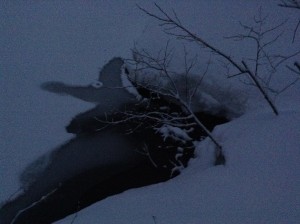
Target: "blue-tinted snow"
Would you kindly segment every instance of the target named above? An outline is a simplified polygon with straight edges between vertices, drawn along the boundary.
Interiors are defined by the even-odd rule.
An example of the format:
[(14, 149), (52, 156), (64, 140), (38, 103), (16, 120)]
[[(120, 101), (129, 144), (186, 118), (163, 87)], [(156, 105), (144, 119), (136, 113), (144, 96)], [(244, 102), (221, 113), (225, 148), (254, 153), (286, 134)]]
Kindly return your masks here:
[[(94, 106), (68, 97), (63, 98), (41, 91), (38, 86), (43, 82), (55, 80), (67, 82), (71, 84), (86, 84), (98, 78), (99, 68), (114, 56), (130, 57), (130, 49), (135, 41), (141, 46), (156, 50), (164, 46), (168, 37), (161, 37), (161, 33), (154, 22), (135, 8), (136, 2), (149, 9), (154, 9), (152, 2), (146, 1), (92, 1), (88, 2), (76, 1), (0, 1), (0, 10), (1, 37), (0, 46), (0, 89), (1, 97), (0, 120), (1, 124), (0, 155), (0, 178), (1, 184), (0, 201), (5, 200), (19, 188), (18, 176), (27, 165), (41, 155), (72, 137), (64, 132), (64, 127), (74, 115)], [(157, 223), (198, 223), (202, 220), (213, 223), (226, 220), (230, 223), (253, 222), (249, 217), (257, 217), (257, 221), (273, 223), (286, 223), (285, 217), (290, 217), (289, 223), (299, 221), (299, 191), (295, 190), (298, 183), (291, 184), (292, 180), (299, 180), (298, 166), (291, 166), (300, 155), (292, 151), (284, 157), (285, 153), (280, 152), (272, 156), (280, 164), (269, 179), (264, 177), (270, 172), (269, 168), (256, 179), (256, 166), (251, 167), (251, 162), (254, 156), (250, 150), (248, 163), (242, 164), (237, 158), (244, 153), (239, 146), (253, 143), (253, 137), (246, 130), (259, 133), (274, 132), (276, 136), (267, 138), (272, 146), (279, 144), (277, 148), (292, 150), (299, 147), (295, 115), (287, 112), (283, 117), (273, 118), (272, 113), (243, 120), (250, 128), (241, 121), (227, 127), (230, 131), (224, 131), (224, 144), (237, 147), (228, 147), (227, 155), (233, 159), (229, 168), (214, 168), (205, 174), (197, 171), (197, 159), (190, 171), (186, 171), (186, 175), (174, 180), (170, 184), (129, 191), (125, 194), (108, 199), (78, 215), (77, 223), (97, 223), (97, 219), (103, 219), (105, 223), (153, 223), (152, 216), (157, 216)], [(295, 11), (278, 8), (275, 1), (257, 1), (220, 0), (214, 1), (171, 1), (158, 2), (165, 8), (173, 8), (188, 27), (227, 52), (238, 56), (251, 53), (252, 45), (244, 42), (243, 47), (236, 47), (238, 43), (224, 40), (223, 36), (231, 35), (239, 30), (239, 21), (248, 21), (257, 11), (260, 5), (275, 25), (287, 17), (289, 22), (285, 28), (288, 36), (279, 43), (284, 43), (280, 49), (288, 53), (289, 49), (299, 49), (299, 41), (291, 45), (290, 38), (300, 15)], [(299, 110), (299, 95), (300, 89), (299, 85), (294, 88), (295, 92), (292, 96), (290, 90), (276, 99), (281, 111), (290, 110)], [(242, 182), (241, 176), (234, 177), (231, 173), (238, 172), (239, 168), (248, 171), (256, 187)], [(250, 108), (259, 114), (260, 107), (264, 107), (263, 111), (270, 111), (265, 102), (250, 101)], [(264, 165), (270, 155), (265, 149), (260, 156), (260, 148), (254, 149)], [(205, 50), (186, 44), (189, 51), (203, 55), (204, 61), (210, 58), (199, 52)], [(236, 133), (243, 137), (243, 132), (246, 137), (239, 140), (236, 146), (229, 138), (236, 139)], [(214, 78), (223, 84), (225, 80), (222, 74), (214, 73)], [(282, 141), (286, 140), (287, 145), (277, 141), (278, 131), (283, 134)], [(284, 184), (285, 173), (289, 174), (288, 189)], [(265, 201), (261, 203), (255, 199), (265, 195)], [(290, 75), (283, 73), (280, 84)], [(262, 99), (254, 90), (253, 96), (257, 99)], [(275, 183), (273, 193), (267, 187)], [(179, 56), (175, 64), (179, 65), (182, 61)], [(263, 141), (262, 148), (266, 146), (267, 141)], [(182, 44), (177, 45), (176, 40), (174, 45), (181, 48)], [(275, 195), (279, 195), (280, 199), (276, 201)], [(242, 189), (236, 188), (239, 183)], [(257, 213), (256, 205), (261, 212)], [(88, 219), (89, 215), (96, 220)], [(286, 133), (285, 129), (293, 131)], [(221, 136), (223, 131), (217, 131)]]
[[(300, 131), (300, 111), (285, 111), (278, 117), (271, 113), (265, 113), (245, 115), (227, 124), (218, 126), (213, 133), (221, 143), (227, 160), (225, 166), (213, 166), (212, 151), (214, 147), (213, 143), (208, 139), (202, 142), (198, 146), (199, 157), (193, 160), (188, 168), (178, 177), (165, 183), (131, 190), (104, 200), (81, 211), (77, 214), (74, 223), (79, 224), (89, 223), (126, 224), (152, 224), (154, 215), (159, 223), (171, 223), (175, 224), (190, 223), (194, 224), (203, 223), (223, 223), (228, 224), (251, 223), (290, 223), (297, 224), (300, 219), (300, 178), (300, 165), (299, 161), (300, 155), (299, 147)], [(71, 215), (56, 224), (69, 224), (75, 215)]]

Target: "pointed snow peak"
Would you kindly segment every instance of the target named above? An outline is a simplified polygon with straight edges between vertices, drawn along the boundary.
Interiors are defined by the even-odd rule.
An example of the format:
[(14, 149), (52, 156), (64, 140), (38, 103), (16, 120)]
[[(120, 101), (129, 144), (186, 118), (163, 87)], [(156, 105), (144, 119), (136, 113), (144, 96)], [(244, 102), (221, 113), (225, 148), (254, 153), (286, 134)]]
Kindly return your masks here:
[(125, 63), (123, 59), (119, 57), (116, 57), (112, 59), (104, 66), (100, 72), (99, 79), (91, 85), (95, 88), (107, 87), (110, 88), (122, 88), (132, 95), (136, 97), (137, 100), (140, 100), (142, 98), (136, 89), (132, 81), (130, 80), (134, 80), (132, 78), (133, 74), (132, 72)]
[(116, 57), (112, 59), (101, 69), (99, 76), (99, 80), (104, 86), (109, 87), (122, 87), (122, 84), (120, 76), (123, 64), (124, 64), (124, 60), (123, 59), (119, 57)]
[(137, 100), (141, 100), (142, 98), (142, 97), (139, 93), (135, 85), (134, 79), (134, 75), (130, 69), (128, 69), (128, 67), (124, 62), (124, 65), (122, 67), (121, 79), (122, 85), (129, 93), (136, 97)]

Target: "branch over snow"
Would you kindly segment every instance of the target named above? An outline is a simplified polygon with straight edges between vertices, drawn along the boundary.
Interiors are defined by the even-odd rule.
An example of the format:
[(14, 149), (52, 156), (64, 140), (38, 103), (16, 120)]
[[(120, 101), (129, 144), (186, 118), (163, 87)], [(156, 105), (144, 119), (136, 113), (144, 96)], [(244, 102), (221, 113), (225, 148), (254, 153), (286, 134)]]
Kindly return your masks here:
[(191, 108), (191, 102), (195, 94), (208, 70), (209, 64), (197, 83), (193, 83), (193, 87), (188, 84), (188, 77), (190, 72), (195, 64), (196, 57), (189, 61), (187, 58), (187, 53), (185, 53), (185, 59), (184, 63), (185, 67), (185, 73), (182, 75), (185, 79), (186, 89), (184, 93), (180, 92), (177, 85), (174, 80), (173, 72), (170, 71), (169, 64), (171, 60), (169, 49), (169, 42), (168, 42), (165, 49), (155, 57), (145, 50), (144, 49), (140, 50), (136, 48), (133, 49), (133, 58), (132, 63), (135, 65), (136, 71), (141, 71), (148, 70), (159, 73), (159, 77), (163, 77), (168, 81), (169, 85), (164, 85), (154, 84), (146, 86), (147, 89), (159, 98), (164, 98), (181, 108), (182, 115), (168, 115), (160, 111), (150, 112), (142, 114), (130, 114), (129, 118), (136, 117), (152, 119), (161, 124), (169, 124), (175, 127), (187, 127), (196, 126), (205, 132), (207, 135), (214, 143), (220, 152), (222, 150), (221, 146), (212, 134), (195, 114)]
[(281, 0), (281, 3), (278, 4), (278, 6), (286, 8), (291, 8), (300, 10), (300, 1), (298, 0)]
[[(258, 79), (254, 74), (256, 74), (242, 61), (238, 62), (221, 50), (219, 49), (185, 27), (180, 20), (175, 12), (173, 10), (173, 15), (170, 15), (157, 4), (155, 2), (155, 5), (160, 15), (158, 14), (152, 13), (138, 5), (139, 9), (149, 16), (154, 18), (160, 22), (160, 26), (164, 27), (164, 32), (167, 34), (183, 40), (195, 42), (200, 45), (200, 46), (211, 50), (214, 54), (218, 55), (224, 59), (235, 68), (238, 70), (238, 74), (247, 74), (251, 78), (253, 82), (264, 97), (264, 98), (270, 106), (275, 114), (278, 115), (278, 111), (268, 94), (262, 87), (259, 83), (260, 83)], [(273, 29), (265, 31), (268, 32), (273, 31), (271, 30)], [(271, 44), (271, 42), (264, 45)], [(276, 29), (276, 27), (273, 28)]]
[(51, 191), (47, 194), (43, 196), (37, 201), (33, 203), (25, 208), (19, 211), (18, 212), (11, 222), (10, 224), (14, 224), (21, 215), (25, 212), (37, 205), (44, 201), (50, 196), (55, 193), (58, 189), (59, 188), (55, 188), (55, 189)]

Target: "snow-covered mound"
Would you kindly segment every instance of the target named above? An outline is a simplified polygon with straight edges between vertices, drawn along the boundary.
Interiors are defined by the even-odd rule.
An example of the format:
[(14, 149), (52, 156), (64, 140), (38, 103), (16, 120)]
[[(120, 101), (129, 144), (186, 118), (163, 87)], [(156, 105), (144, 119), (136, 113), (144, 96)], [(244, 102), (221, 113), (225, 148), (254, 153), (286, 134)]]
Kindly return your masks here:
[(213, 133), (222, 144), (226, 160), (225, 166), (213, 166), (213, 159), (214, 144), (209, 140), (202, 141), (197, 147), (198, 157), (192, 161), (189, 167), (178, 177), (166, 183), (135, 189), (107, 199), (62, 220), (58, 224), (70, 223), (73, 218), (75, 224), (85, 223), (132, 224), (168, 223), (177, 224), (187, 223), (191, 224), (206, 223), (282, 223), (299, 223), (300, 219), (300, 140), (300, 111), (284, 111), (278, 116), (268, 113), (247, 114), (231, 122), (217, 127)]

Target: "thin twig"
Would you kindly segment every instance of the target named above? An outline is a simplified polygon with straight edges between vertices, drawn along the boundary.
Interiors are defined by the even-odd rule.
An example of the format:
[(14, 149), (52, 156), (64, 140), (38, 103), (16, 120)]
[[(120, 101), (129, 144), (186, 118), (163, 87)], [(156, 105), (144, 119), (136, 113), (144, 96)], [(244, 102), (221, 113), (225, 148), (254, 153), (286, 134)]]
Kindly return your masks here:
[[(220, 56), (226, 60), (242, 74), (247, 73), (251, 77), (255, 84), (266, 100), (271, 107), (274, 113), (278, 116), (278, 111), (270, 98), (267, 93), (262, 87), (255, 76), (257, 73), (258, 61), (256, 63), (256, 69), (254, 74), (247, 65), (242, 61), (241, 65), (227, 54), (212, 45), (186, 28), (182, 23), (179, 23), (166, 13), (159, 5), (155, 3), (155, 5), (158, 10), (162, 15), (162, 16), (157, 15), (150, 12), (139, 6), (140, 11), (141, 10), (148, 15), (156, 19), (161, 22), (161, 26), (166, 27), (165, 32), (170, 35), (190, 41), (194, 41), (204, 47), (210, 49), (214, 53)], [(258, 32), (247, 26), (245, 28), (258, 35), (262, 35), (272, 31), (283, 25), (283, 23), (263, 32), (265, 33)], [(265, 19), (260, 17), (257, 21), (262, 21)], [(257, 39), (249, 35), (248, 38), (254, 38), (257, 42)], [(260, 50), (260, 44), (257, 49)], [(258, 55), (256, 59), (258, 60)], [(177, 31), (182, 33), (175, 32)]]
[(42, 202), (48, 198), (50, 196), (55, 193), (58, 189), (59, 188), (55, 188), (55, 189), (51, 191), (47, 194), (43, 196), (37, 201), (36, 201), (25, 208), (21, 210), (18, 211), (18, 212), (11, 222), (11, 224), (14, 224), (16, 222), (20, 215), (21, 215), (28, 210), (32, 208), (38, 204)]
[(297, 31), (300, 25), (300, 18), (293, 33), (293, 36), (292, 43), (294, 43), (296, 36)]

